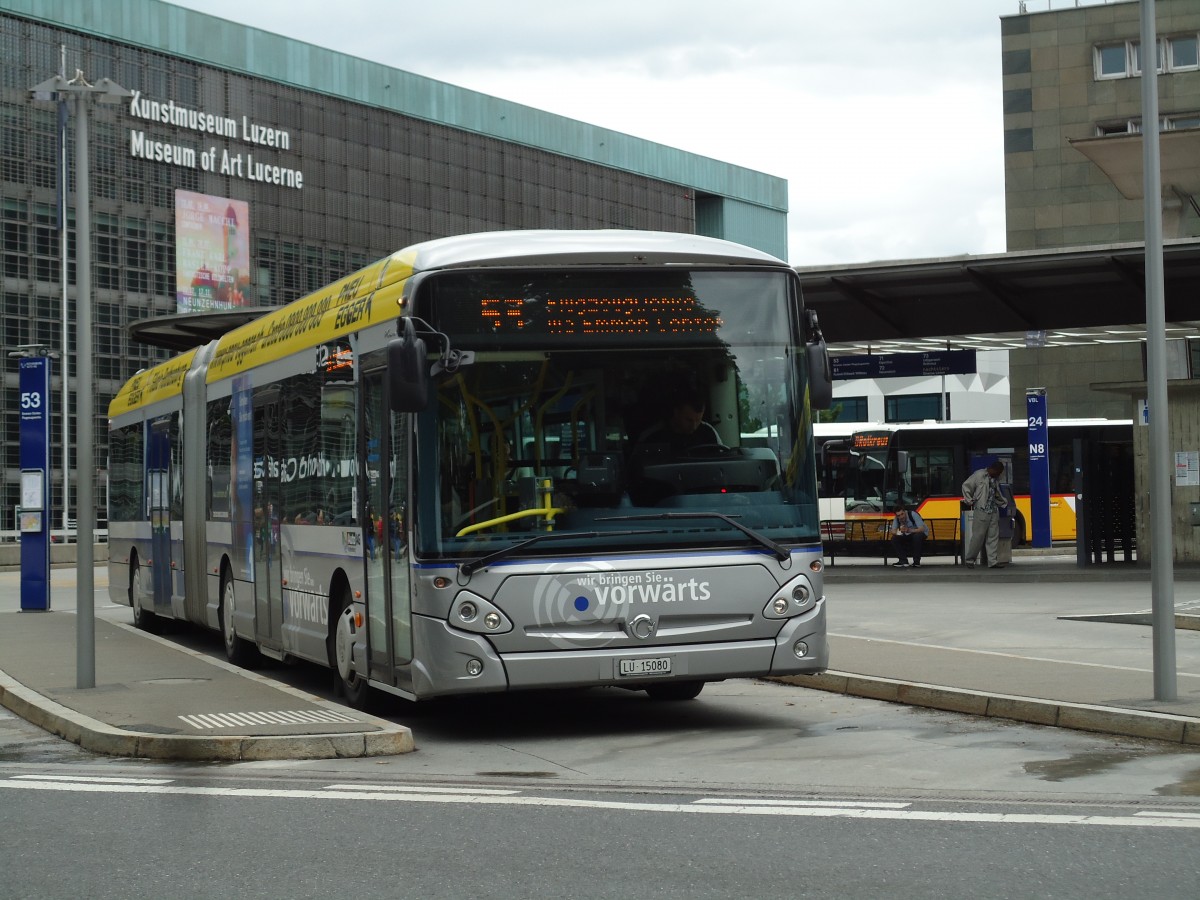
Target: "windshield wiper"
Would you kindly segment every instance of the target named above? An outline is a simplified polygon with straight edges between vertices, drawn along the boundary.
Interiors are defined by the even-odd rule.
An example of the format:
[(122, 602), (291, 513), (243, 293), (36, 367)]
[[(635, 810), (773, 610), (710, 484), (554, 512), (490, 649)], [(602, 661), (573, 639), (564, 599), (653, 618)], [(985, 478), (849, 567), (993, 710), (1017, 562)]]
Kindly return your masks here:
[(652, 513), (598, 518), (594, 521), (639, 521), (714, 518), (725, 522), (743, 533), (764, 548), (772, 552), (780, 563), (790, 559), (790, 552), (781, 545), (770, 538), (751, 529), (727, 515), (715, 512), (687, 511)]
[(461, 564), (460, 569), (463, 574), (468, 576), (543, 540), (560, 538), (589, 539), (600, 537), (663, 534), (661, 529), (631, 530), (595, 532), (550, 532), (539, 534), (518, 543), (506, 546), (475, 560)]

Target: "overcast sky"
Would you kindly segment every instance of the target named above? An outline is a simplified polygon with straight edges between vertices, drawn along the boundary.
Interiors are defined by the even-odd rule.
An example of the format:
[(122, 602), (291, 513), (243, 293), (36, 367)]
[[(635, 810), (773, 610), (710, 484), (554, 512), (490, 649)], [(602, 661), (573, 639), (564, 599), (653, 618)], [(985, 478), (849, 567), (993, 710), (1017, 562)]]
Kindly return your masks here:
[[(816, 265), (1005, 251), (999, 17), (1018, 13), (1018, 0), (748, 0), (607, 0), (602, 4), (547, 0), (408, 0), (170, 0), (181, 5), (453, 84), (785, 178), (789, 185), (789, 263)], [(1075, 0), (1027, 0), (1030, 12), (1075, 5)]]

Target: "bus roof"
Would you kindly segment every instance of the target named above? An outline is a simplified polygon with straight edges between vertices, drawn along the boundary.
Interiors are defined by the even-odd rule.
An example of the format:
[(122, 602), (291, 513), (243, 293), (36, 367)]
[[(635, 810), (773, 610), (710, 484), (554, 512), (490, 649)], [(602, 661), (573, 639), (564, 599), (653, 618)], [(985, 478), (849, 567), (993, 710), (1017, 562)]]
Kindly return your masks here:
[(611, 229), (587, 230), (534, 230), (487, 232), (436, 239), (409, 247), (415, 271), (479, 266), (591, 264), (698, 265), (786, 265), (783, 261), (761, 251), (732, 242), (692, 234)]

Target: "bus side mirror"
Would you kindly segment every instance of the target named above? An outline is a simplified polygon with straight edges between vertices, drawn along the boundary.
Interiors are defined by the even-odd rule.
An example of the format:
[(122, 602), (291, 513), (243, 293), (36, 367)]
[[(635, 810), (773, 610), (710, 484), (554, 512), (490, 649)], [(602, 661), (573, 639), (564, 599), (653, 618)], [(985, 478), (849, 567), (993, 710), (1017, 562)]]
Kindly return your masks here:
[(833, 404), (833, 390), (831, 368), (826, 345), (823, 339), (806, 345), (808, 374), (809, 400), (812, 409), (829, 409)]
[(387, 353), (390, 405), (393, 412), (403, 413), (424, 411), (428, 406), (430, 394), (430, 379), (425, 342), (416, 336), (411, 319), (404, 319), (404, 334), (388, 342)]
[(822, 333), (815, 310), (805, 308), (805, 341), (809, 399), (809, 404), (812, 409), (829, 409), (833, 404), (833, 377), (826, 342)]

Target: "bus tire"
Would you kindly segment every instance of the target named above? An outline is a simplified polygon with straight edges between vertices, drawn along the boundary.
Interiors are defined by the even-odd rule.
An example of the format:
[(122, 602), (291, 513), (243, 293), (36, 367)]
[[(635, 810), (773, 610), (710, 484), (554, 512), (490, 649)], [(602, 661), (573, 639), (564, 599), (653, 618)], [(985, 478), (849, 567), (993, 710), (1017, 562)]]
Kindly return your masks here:
[(157, 617), (153, 611), (143, 609), (140, 604), (142, 576), (140, 566), (135, 555), (131, 563), (129, 583), (129, 598), (132, 609), (133, 623), (136, 628), (151, 633), (156, 633), (158, 629)]
[(1014, 518), (1012, 545), (1015, 547), (1021, 547), (1025, 545), (1027, 541), (1026, 525), (1025, 521), (1021, 515), (1017, 514)]
[[(327, 649), (330, 665), (333, 671), (335, 695), (342, 697), (347, 705), (355, 709), (365, 711), (370, 707), (372, 700), (372, 692), (366, 679), (359, 673), (348, 669), (344, 664), (345, 660), (339, 654), (348, 654), (348, 634), (339, 634), (339, 629), (349, 629), (348, 618), (352, 605), (352, 599), (348, 585), (342, 582), (330, 604), (329, 631), (327, 638)], [(344, 667), (347, 671), (343, 675)]]
[(235, 584), (230, 571), (227, 567), (223, 567), (221, 579), (221, 598), (219, 612), (221, 631), (226, 657), (231, 664), (245, 668), (256, 668), (261, 660), (257, 647), (236, 635), (234, 621), (235, 593)]
[(648, 685), (645, 689), (650, 699), (656, 701), (684, 701), (694, 699), (700, 694), (704, 687), (704, 681), (674, 681)]

